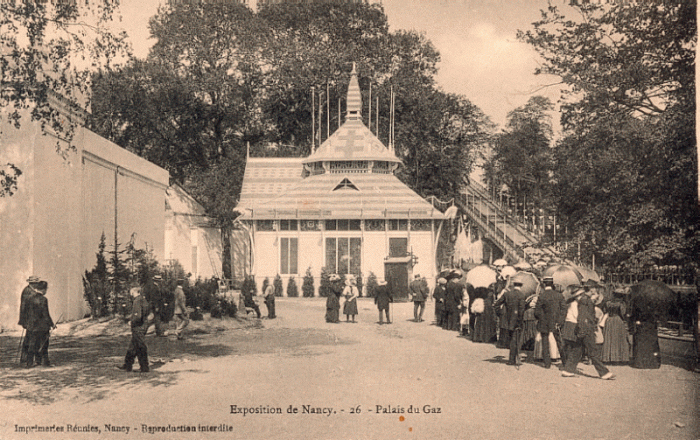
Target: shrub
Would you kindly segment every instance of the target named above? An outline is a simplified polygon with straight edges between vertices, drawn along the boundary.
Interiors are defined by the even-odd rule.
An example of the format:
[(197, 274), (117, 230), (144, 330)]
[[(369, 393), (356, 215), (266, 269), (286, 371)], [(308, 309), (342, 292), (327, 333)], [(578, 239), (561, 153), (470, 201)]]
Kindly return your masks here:
[(375, 292), (378, 285), (378, 280), (376, 275), (372, 272), (370, 272), (368, 277), (367, 280), (366, 289), (368, 298), (369, 297), (374, 297), (376, 296)]
[(303, 297), (313, 297), (315, 288), (314, 287), (314, 280), (313, 276), (311, 272), (311, 268), (309, 267), (306, 272), (303, 281), (302, 287)]
[(277, 274), (273, 282), (274, 290), (274, 295), (277, 297), (282, 297), (283, 295), (283, 282), (280, 275), (278, 274)]
[(233, 298), (220, 298), (220, 304), (222, 311), (223, 315), (228, 317), (235, 318), (237, 314), (237, 306)]
[(223, 317), (223, 306), (221, 300), (218, 298), (214, 298), (210, 307), (210, 314), (211, 318), (215, 318), (219, 319)]
[[(186, 294), (186, 305), (196, 310), (198, 309), (202, 312), (209, 311), (216, 293), (218, 286), (216, 279), (212, 278), (205, 280), (198, 278), (193, 287), (189, 287), (185, 290)], [(187, 294), (189, 290), (189, 295)]]
[(241, 293), (244, 295), (248, 293), (252, 296), (257, 296), (257, 286), (255, 282), (255, 279), (253, 275), (247, 275), (244, 280), (241, 286)]
[(296, 284), (295, 278), (292, 276), (290, 276), (287, 287), (287, 296), (290, 297), (298, 297), (299, 295), (298, 288)]
[(322, 297), (328, 297), (331, 291), (330, 272), (329, 274), (326, 267), (321, 267), (321, 274), (319, 288), (319, 295)]

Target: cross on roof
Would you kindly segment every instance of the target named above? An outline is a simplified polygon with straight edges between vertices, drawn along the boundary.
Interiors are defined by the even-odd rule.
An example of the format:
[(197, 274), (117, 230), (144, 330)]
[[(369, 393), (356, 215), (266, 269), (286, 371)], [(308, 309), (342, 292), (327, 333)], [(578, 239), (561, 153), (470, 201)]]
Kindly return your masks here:
[[(339, 145), (336, 149), (344, 152), (346, 157), (352, 158), (352, 152), (364, 152), (364, 136), (358, 136), (358, 130), (352, 129), (348, 130), (347, 135), (339, 135), (338, 139), (342, 141), (347, 141)], [(356, 141), (361, 141), (357, 143)]]

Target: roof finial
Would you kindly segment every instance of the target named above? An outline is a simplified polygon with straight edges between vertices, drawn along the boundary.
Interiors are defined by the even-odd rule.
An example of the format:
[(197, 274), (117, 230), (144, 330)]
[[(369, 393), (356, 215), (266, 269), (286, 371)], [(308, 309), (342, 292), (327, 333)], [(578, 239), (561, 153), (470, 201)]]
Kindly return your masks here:
[(347, 101), (347, 120), (360, 120), (361, 116), (362, 98), (357, 77), (356, 66), (354, 61), (348, 88)]

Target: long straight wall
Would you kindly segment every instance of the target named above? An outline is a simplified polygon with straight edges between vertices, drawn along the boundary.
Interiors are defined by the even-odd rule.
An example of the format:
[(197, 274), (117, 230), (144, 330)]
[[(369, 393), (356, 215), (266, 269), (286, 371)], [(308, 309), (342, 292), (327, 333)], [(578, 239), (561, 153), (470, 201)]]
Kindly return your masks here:
[[(0, 260), (0, 326), (11, 329), (17, 324), (20, 293), (30, 275), (36, 275), (49, 282), (47, 297), (53, 319), (69, 320), (83, 317), (88, 310), (83, 297), (82, 274), (95, 265), (100, 236), (105, 233), (108, 252), (114, 248), (116, 229), (116, 241), (122, 249), (133, 236), (137, 247), (152, 249), (156, 257), (162, 261), (164, 238), (164, 192), (168, 182), (168, 172), (85, 129), (78, 129), (72, 141), (72, 149), (68, 149), (66, 143), (50, 135), (43, 134), (39, 125), (25, 118), (20, 129), (3, 124), (0, 140), (0, 163), (14, 163), (22, 170), (16, 194), (0, 199), (0, 249), (4, 257)], [(55, 152), (57, 143), (69, 152), (63, 157)]]

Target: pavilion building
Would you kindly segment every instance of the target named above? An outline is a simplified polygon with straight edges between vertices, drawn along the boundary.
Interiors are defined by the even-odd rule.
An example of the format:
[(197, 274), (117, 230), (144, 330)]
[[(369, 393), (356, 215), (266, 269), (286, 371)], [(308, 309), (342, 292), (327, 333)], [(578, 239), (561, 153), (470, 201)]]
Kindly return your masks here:
[(286, 287), (290, 277), (295, 277), (300, 294), (304, 275), (310, 268), (317, 296), (322, 267), (329, 273), (353, 274), (366, 280), (371, 272), (380, 280), (385, 279), (395, 286), (395, 293), (404, 297), (409, 279), (418, 272), (432, 284), (436, 274), (436, 234), (444, 215), (398, 179), (394, 173), (401, 163), (391, 148), (387, 148), (364, 124), (361, 117), (362, 99), (356, 72), (353, 66), (347, 94), (346, 120), (337, 130), (306, 158), (248, 158), (238, 207), (241, 223), (246, 230), (245, 272), (254, 275), (258, 285), (267, 277), (272, 281), (279, 273)]

